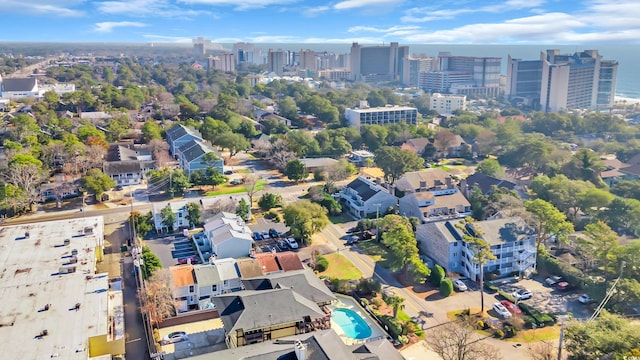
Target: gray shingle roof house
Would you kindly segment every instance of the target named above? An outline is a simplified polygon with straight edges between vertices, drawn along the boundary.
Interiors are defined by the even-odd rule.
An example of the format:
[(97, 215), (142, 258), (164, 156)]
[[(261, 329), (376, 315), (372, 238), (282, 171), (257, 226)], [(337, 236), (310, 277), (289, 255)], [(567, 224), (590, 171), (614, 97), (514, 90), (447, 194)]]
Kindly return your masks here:
[[(187, 176), (190, 176), (194, 171), (203, 170), (210, 166), (222, 173), (224, 172), (223, 167), (224, 162), (220, 153), (211, 146), (202, 141), (191, 140), (178, 148), (177, 154), (180, 165), (185, 172)], [(212, 152), (217, 158), (213, 163), (206, 160), (205, 155)]]
[(512, 190), (516, 189), (516, 184), (507, 180), (501, 179), (496, 178), (482, 173), (477, 172), (462, 180), (460, 184), (460, 187), (466, 197), (469, 198), (470, 192), (474, 187), (478, 187), (483, 194), (489, 194), (491, 191), (493, 186), (502, 187)]
[(170, 153), (175, 156), (177, 149), (183, 145), (191, 140), (203, 141), (202, 135), (195, 130), (179, 124), (167, 130), (166, 133), (167, 141), (170, 147)]
[(351, 182), (337, 194), (333, 195), (341, 199), (341, 203), (346, 211), (357, 219), (364, 218), (371, 214), (375, 214), (378, 209), (382, 215), (391, 206), (395, 207), (397, 202), (396, 197), (388, 193), (386, 189), (365, 178), (360, 176)]
[(133, 185), (141, 183), (147, 173), (151, 170), (155, 168), (155, 163), (150, 152), (144, 149), (136, 149), (133, 144), (112, 144), (108, 150), (105, 161), (103, 165), (103, 172), (115, 180), (117, 185)]
[(6, 78), (4, 79), (0, 77), (0, 97), (9, 99), (12, 98), (37, 97), (39, 95), (37, 78), (32, 77), (28, 78)]
[(251, 290), (260, 290), (282, 288), (291, 288), (320, 306), (329, 304), (336, 299), (334, 295), (320, 279), (309, 269), (298, 270), (271, 274), (261, 277), (247, 279), (243, 279), (244, 289)]

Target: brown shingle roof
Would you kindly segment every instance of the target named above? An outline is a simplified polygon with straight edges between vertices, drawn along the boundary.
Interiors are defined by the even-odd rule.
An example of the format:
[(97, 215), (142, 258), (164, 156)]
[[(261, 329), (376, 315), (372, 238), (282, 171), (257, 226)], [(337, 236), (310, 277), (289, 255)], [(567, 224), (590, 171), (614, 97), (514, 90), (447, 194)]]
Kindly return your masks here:
[(237, 264), (240, 274), (242, 278), (251, 278), (261, 276), (265, 274), (262, 271), (260, 263), (256, 259), (252, 258), (243, 258), (241, 259), (237, 259)]
[(276, 260), (274, 253), (268, 252), (270, 253), (260, 253), (255, 255), (256, 260), (258, 261), (263, 272), (263, 273), (267, 274), (272, 272), (276, 272), (281, 270)]
[(193, 265), (186, 264), (188, 265), (172, 266), (169, 268), (172, 276), (174, 287), (180, 287), (187, 286), (195, 284), (193, 273)]
[(283, 252), (281, 253), (276, 253), (275, 257), (281, 269), (284, 271), (303, 270), (304, 267), (297, 253), (291, 252)]

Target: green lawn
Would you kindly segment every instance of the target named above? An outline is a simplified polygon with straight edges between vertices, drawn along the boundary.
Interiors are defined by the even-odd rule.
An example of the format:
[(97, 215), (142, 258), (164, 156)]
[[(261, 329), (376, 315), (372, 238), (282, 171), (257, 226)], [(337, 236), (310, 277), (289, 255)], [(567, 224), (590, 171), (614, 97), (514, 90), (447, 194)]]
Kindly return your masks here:
[(343, 256), (339, 254), (328, 254), (323, 256), (329, 261), (329, 265), (326, 271), (317, 274), (320, 276), (327, 276), (333, 278), (348, 280), (360, 279), (362, 277), (362, 273), (347, 259)]
[(398, 315), (398, 319), (405, 322), (410, 322), (414, 324), (415, 332), (416, 336), (417, 336), (423, 340), (425, 335), (424, 332), (416, 322), (407, 314), (402, 310), (399, 310)]
[[(204, 194), (207, 196), (214, 196), (231, 194), (235, 194), (242, 193), (246, 192), (245, 188), (242, 184), (238, 185), (223, 184), (223, 185), (218, 186), (217, 190), (211, 191)], [(266, 184), (265, 180), (259, 179), (256, 187), (256, 191), (260, 191)]]
[(375, 240), (360, 241), (357, 246), (367, 255), (369, 256), (381, 266), (388, 269), (392, 271), (397, 271), (401, 269), (398, 265), (398, 261), (394, 255), (381, 243), (379, 243)]

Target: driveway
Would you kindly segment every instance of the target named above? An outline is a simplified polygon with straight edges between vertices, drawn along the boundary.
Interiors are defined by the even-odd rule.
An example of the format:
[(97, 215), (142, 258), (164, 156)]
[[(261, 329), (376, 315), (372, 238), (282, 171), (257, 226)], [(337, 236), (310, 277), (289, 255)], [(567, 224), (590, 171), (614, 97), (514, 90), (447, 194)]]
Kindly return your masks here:
[(502, 285), (500, 289), (506, 292), (511, 293), (519, 289), (527, 289), (531, 291), (533, 295), (531, 299), (525, 300), (522, 302), (533, 307), (542, 312), (549, 313), (563, 314), (576, 309), (582, 314), (585, 307), (576, 307), (577, 299), (579, 295), (574, 292), (568, 291), (560, 291), (554, 288), (543, 285), (543, 279), (524, 279), (512, 284)]

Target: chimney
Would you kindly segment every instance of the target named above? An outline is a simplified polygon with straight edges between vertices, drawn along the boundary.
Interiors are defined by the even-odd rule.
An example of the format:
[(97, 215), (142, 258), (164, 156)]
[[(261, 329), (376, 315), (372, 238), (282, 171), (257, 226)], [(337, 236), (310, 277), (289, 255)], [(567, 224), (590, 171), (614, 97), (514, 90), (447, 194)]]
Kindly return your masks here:
[(256, 253), (256, 249), (254, 248), (253, 247), (250, 251), (249, 257), (250, 256), (251, 258), (255, 258)]
[(295, 342), (295, 348), (294, 346), (296, 358), (298, 360), (306, 360), (306, 346), (299, 340)]
[(216, 255), (212, 255), (209, 259), (209, 263), (213, 265), (214, 265), (216, 259)]

